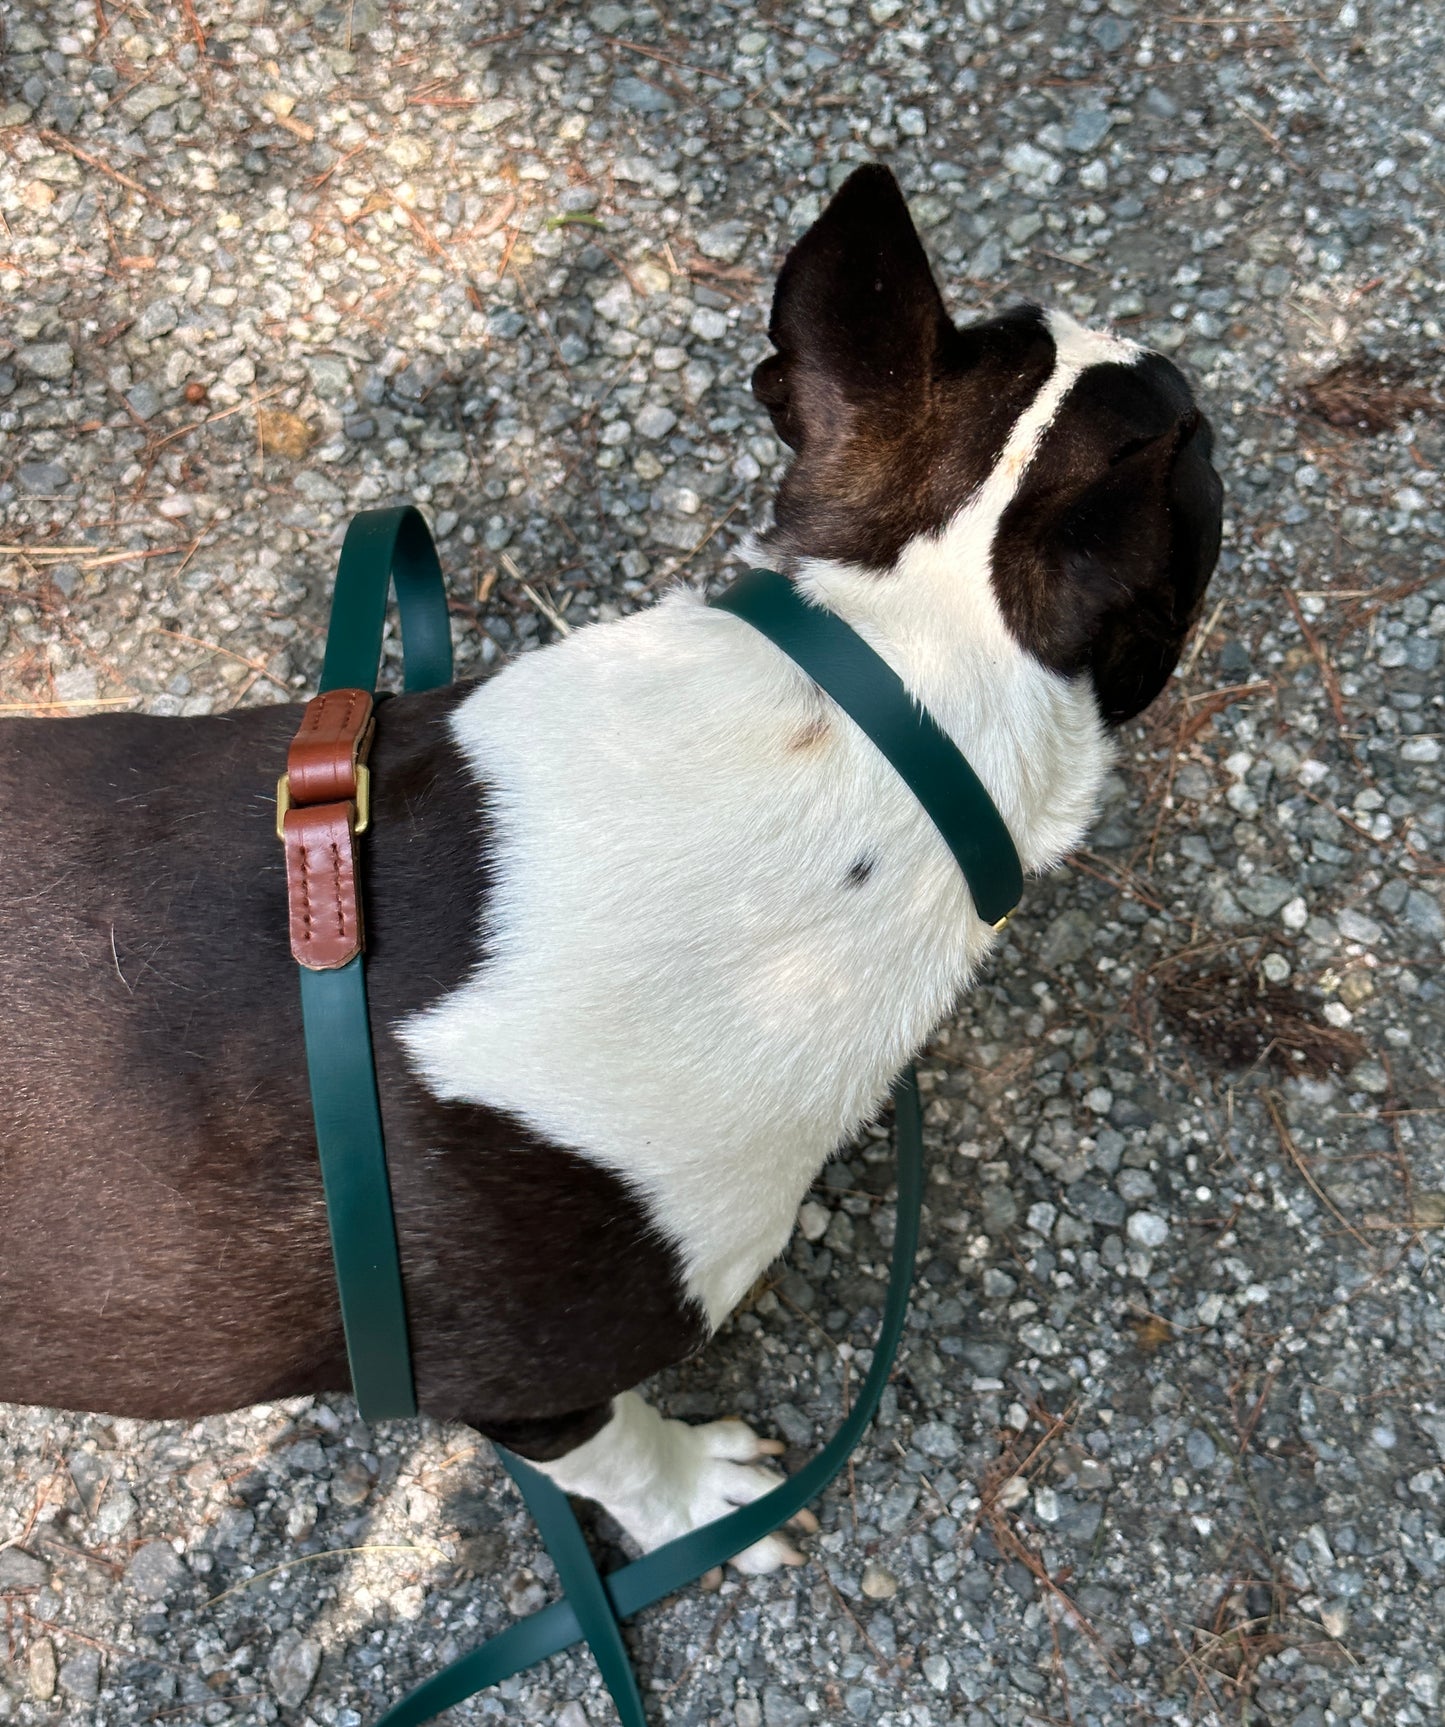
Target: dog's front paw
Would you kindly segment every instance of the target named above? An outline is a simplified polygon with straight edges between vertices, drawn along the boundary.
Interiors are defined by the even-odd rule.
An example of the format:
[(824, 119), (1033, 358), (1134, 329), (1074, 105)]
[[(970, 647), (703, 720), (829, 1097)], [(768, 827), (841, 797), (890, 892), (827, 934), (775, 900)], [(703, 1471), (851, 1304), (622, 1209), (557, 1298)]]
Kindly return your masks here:
[[(784, 1479), (774, 1470), (760, 1464), (760, 1459), (781, 1454), (785, 1448), (781, 1441), (760, 1438), (747, 1424), (735, 1418), (692, 1428), (680, 1423), (670, 1424), (682, 1428), (694, 1453), (694, 1478), (690, 1498), (691, 1528), (697, 1528), (763, 1496)], [(805, 1556), (779, 1531), (740, 1552), (731, 1562), (742, 1572), (753, 1575), (764, 1574), (780, 1567), (805, 1564)], [(818, 1527), (816, 1519), (806, 1510), (790, 1521), (792, 1526), (809, 1533)]]
[[(782, 1454), (782, 1442), (761, 1438), (740, 1419), (695, 1426), (663, 1417), (633, 1391), (614, 1398), (612, 1419), (597, 1435), (560, 1459), (537, 1465), (565, 1491), (591, 1498), (606, 1508), (632, 1539), (648, 1551), (700, 1528), (765, 1495), (784, 1479), (762, 1460)], [(732, 1562), (744, 1573), (758, 1574), (805, 1562), (803, 1554), (779, 1531), (741, 1551)], [(819, 1527), (811, 1512), (802, 1511), (790, 1520), (791, 1527), (810, 1534)]]

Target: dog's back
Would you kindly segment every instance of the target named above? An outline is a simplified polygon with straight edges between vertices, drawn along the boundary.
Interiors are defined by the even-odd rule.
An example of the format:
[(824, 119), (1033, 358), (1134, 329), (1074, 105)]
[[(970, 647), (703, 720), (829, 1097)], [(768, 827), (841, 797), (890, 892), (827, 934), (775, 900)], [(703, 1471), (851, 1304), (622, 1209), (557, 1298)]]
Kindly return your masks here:
[[(105, 1403), (122, 1411), (136, 1406), (127, 1375), (146, 1387), (140, 1401), (170, 1410), (193, 1402), (193, 1364), (209, 1353), (234, 1361), (260, 1348), (279, 1317), (293, 1334), (296, 1307), (330, 1301), (320, 1192), (297, 1135), (265, 1134), (267, 1115), (304, 1111), (295, 989), (286, 985), (285, 895), (267, 773), (282, 757), (298, 711), (287, 706), (188, 720), (130, 715), (0, 723), (0, 1007), (6, 1026), (0, 1045), (0, 1399), (86, 1406), (103, 1374)], [(276, 1285), (235, 1221), (251, 1213), (259, 1190), (270, 1214), (298, 1221), (313, 1250), (296, 1255), (295, 1283)]]

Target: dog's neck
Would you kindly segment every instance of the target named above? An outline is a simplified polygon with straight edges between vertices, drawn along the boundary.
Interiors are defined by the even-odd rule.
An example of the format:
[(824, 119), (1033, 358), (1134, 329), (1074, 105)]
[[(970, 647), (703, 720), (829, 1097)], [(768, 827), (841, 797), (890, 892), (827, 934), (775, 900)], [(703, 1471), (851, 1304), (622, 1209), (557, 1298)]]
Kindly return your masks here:
[[(1007, 501), (983, 492), (938, 536), (921, 536), (907, 546), (892, 570), (882, 573), (828, 560), (803, 558), (789, 563), (801, 592), (841, 617), (893, 667), (909, 690), (959, 746), (991, 794), (1030, 873), (1046, 870), (1079, 841), (1093, 814), (1114, 750), (1086, 678), (1066, 679), (1047, 669), (1017, 643), (1005, 622), (992, 586), (990, 544), (997, 519)], [(751, 539), (742, 548), (750, 563), (766, 564), (767, 545)]]

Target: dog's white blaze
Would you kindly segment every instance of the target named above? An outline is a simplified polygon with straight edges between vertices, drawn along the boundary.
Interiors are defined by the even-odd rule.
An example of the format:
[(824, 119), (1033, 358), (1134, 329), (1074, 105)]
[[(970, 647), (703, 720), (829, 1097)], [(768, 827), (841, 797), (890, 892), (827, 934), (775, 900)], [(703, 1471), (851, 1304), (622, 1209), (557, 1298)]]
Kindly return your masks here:
[[(512, 1111), (546, 1136), (615, 1171), (643, 1200), (656, 1228), (678, 1251), (688, 1290), (716, 1326), (788, 1240), (801, 1198), (825, 1160), (882, 1102), (892, 1075), (929, 1035), (993, 941), (937, 831), (888, 763), (777, 648), (739, 619), (677, 592), (651, 609), (523, 657), (469, 696), (453, 718), (454, 733), (484, 790), (495, 833), (484, 962), (471, 980), (400, 1029), (411, 1056), (436, 1095)], [(999, 806), (1028, 869), (1045, 869), (1079, 839), (1093, 810), (1110, 754), (1091, 690), (1042, 668), (1008, 633), (989, 583), (989, 552), (999, 519), (1066, 392), (1088, 364), (1132, 359), (1138, 350), (1054, 316), (1055, 370), (1015, 426), (997, 468), (943, 534), (914, 540), (887, 575), (811, 561), (799, 571), (803, 590), (826, 602), (871, 642), (959, 744)], [(848, 882), (852, 865), (873, 865), (862, 886)]]

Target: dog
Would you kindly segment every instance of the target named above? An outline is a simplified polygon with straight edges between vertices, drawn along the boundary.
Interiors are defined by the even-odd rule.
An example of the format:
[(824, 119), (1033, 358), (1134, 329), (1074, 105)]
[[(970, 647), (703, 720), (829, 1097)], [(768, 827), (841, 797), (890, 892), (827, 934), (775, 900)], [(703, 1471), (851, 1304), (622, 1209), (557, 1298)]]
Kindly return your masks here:
[[(485, 682), (382, 701), (372, 756), (373, 822), (362, 847), (371, 1018), (420, 1408), (496, 1439), (607, 1511), (644, 1550), (707, 1522), (773, 1486), (771, 1443), (737, 1420), (694, 1426), (661, 1417), (633, 1388), (701, 1347), (788, 1240), (801, 1200), (830, 1155), (864, 1123), (996, 943), (940, 837), (891, 766), (794, 664), (747, 624), (678, 590), (651, 608), (528, 653)], [(128, 715), (0, 723), (0, 1400), (183, 1419), (350, 1385), (309, 1104), (272, 789), (300, 710), (284, 705), (188, 719)], [(1111, 731), (1153, 701), (1174, 668), (1217, 558), (1222, 505), (1209, 425), (1173, 364), (1127, 341), (1029, 306), (956, 328), (892, 174), (870, 165), (856, 170), (783, 262), (755, 390), (793, 456), (756, 555), (864, 636), (963, 750), (1005, 819), (1027, 871), (1048, 870), (1086, 831), (1111, 755)], [(747, 1572), (801, 1559), (782, 1532), (739, 1556)]]

